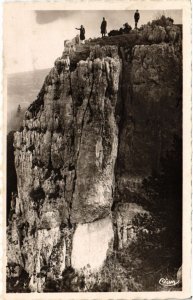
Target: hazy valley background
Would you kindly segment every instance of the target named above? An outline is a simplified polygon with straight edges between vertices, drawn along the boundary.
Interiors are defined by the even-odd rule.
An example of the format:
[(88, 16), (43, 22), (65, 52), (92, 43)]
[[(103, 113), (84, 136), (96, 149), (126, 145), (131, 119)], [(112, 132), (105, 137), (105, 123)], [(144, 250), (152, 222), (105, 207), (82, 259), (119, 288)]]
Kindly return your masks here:
[[(7, 103), (8, 101), (7, 110), (7, 134), (12, 130), (17, 130), (22, 124), (23, 117), (25, 112), (28, 107), (36, 98), (43, 84), (45, 77), (49, 72), (50, 69), (40, 69), (42, 70), (37, 70), (26, 72), (17, 73), (8, 75), (7, 84)], [(17, 111), (19, 104), (21, 107), (21, 111), (18, 115)]]

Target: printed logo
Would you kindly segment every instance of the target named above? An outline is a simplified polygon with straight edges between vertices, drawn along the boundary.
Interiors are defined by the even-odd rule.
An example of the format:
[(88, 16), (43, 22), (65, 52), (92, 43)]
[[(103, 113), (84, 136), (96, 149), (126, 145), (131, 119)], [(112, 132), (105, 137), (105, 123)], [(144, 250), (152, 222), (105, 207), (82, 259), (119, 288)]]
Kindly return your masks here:
[(176, 284), (179, 284), (179, 281), (171, 280), (170, 280), (166, 277), (167, 278), (162, 278), (159, 280), (159, 284), (166, 287), (178, 285)]

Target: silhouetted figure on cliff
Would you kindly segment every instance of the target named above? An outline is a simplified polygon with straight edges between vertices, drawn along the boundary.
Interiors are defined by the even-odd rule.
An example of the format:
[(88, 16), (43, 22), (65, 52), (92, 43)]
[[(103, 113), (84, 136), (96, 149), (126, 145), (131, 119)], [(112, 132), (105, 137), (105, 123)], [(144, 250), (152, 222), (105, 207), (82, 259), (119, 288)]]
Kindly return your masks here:
[(122, 30), (123, 35), (124, 34), (128, 34), (131, 30), (132, 29), (130, 25), (127, 23), (126, 22), (123, 26), (124, 28)]
[(80, 30), (80, 39), (81, 43), (84, 43), (85, 37), (85, 28), (83, 26), (82, 24), (80, 28), (75, 28), (76, 30)]
[(103, 20), (101, 24), (101, 32), (103, 38), (107, 32), (107, 22), (103, 16)]
[(140, 18), (140, 15), (138, 10), (137, 9), (134, 15), (135, 24), (135, 28), (137, 28), (137, 25)]

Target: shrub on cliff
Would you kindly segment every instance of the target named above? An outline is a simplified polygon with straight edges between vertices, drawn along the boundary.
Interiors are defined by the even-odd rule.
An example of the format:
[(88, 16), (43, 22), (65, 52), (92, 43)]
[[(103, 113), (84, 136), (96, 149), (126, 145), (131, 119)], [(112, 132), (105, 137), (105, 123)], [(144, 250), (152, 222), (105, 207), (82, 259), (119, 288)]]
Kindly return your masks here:
[(44, 292), (80, 292), (85, 291), (85, 279), (83, 274), (77, 273), (72, 267), (68, 267), (63, 271), (62, 276), (62, 278), (58, 279), (48, 278), (45, 283)]
[(178, 26), (173, 24), (173, 19), (169, 18), (171, 17), (165, 17), (164, 15), (146, 24), (141, 26), (140, 31), (141, 36), (144, 41), (147, 41), (151, 43), (171, 42), (175, 43), (180, 40), (181, 32), (180, 26)]
[(133, 29), (132, 28), (128, 23), (126, 23), (122, 26), (124, 26), (124, 28), (120, 28), (119, 30), (111, 30), (108, 34), (108, 36), (114, 36), (126, 34), (131, 33), (129, 32)]
[(169, 25), (172, 25), (174, 21), (172, 18), (164, 16), (163, 14), (161, 17), (156, 19), (157, 20), (153, 20), (150, 24), (152, 26), (156, 26), (154, 25), (159, 26), (165, 27)]

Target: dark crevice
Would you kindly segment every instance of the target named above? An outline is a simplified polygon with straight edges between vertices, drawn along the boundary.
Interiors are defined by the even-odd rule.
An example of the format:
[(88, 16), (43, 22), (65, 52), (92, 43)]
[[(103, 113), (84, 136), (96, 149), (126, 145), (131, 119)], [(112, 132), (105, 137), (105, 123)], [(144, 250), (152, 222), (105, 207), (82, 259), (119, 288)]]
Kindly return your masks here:
[[(115, 162), (114, 173), (115, 178), (114, 183), (114, 189), (112, 189), (112, 196), (113, 202), (111, 208), (113, 219), (114, 241), (113, 248), (115, 252), (118, 248), (118, 232), (115, 214), (119, 200), (119, 193), (117, 183), (117, 179), (121, 169), (122, 171), (122, 165), (119, 152), (120, 150), (120, 143), (122, 132), (126, 122), (128, 122), (128, 111), (130, 112), (129, 116), (131, 120), (131, 122), (135, 122), (132, 115), (132, 85), (130, 77), (130, 73), (132, 60), (132, 47), (126, 48), (120, 47), (118, 52), (120, 58), (122, 62), (122, 68), (119, 80), (118, 98), (115, 110), (115, 117), (117, 121), (118, 131), (118, 141), (117, 158)], [(129, 52), (129, 57), (128, 55)]]
[(15, 198), (15, 196), (17, 193), (17, 178), (15, 166), (14, 155), (14, 148), (13, 144), (14, 140), (14, 131), (11, 131), (7, 136), (7, 202), (6, 200), (7, 206), (7, 221), (8, 223), (8, 218), (10, 214), (12, 197), (13, 198)]

